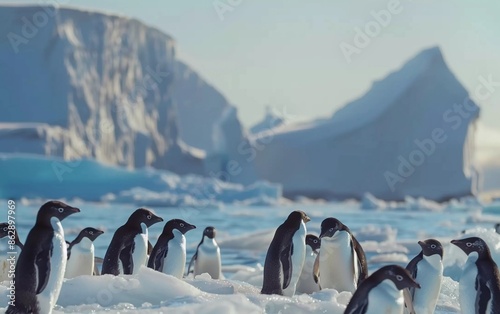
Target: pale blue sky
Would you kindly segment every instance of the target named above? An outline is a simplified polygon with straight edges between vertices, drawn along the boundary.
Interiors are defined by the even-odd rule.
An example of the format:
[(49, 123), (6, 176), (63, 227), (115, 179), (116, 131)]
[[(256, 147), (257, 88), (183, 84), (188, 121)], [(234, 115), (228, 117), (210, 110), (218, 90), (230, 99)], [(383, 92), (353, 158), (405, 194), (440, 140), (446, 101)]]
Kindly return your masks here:
[[(267, 104), (281, 108), (286, 107), (288, 112), (303, 119), (309, 119), (331, 115), (336, 109), (365, 92), (374, 80), (381, 78), (424, 48), (439, 45), (450, 68), (471, 93), (478, 84), (478, 75), (491, 76), (500, 83), (500, 18), (500, 3), (496, 0), (476, 2), (464, 0), (438, 0), (400, 1), (401, 13), (393, 15), (388, 26), (381, 31), (359, 55), (353, 55), (352, 62), (347, 63), (339, 47), (341, 42), (353, 43), (356, 27), (363, 28), (367, 22), (374, 20), (370, 12), (386, 9), (390, 0), (356, 1), (324, 0), (309, 1), (287, 0), (222, 0), (218, 1), (168, 0), (135, 1), (121, 0), (46, 0), (41, 3), (62, 3), (74, 6), (107, 11), (137, 18), (168, 33), (176, 39), (178, 56), (216, 87), (239, 109), (239, 116), (248, 127), (263, 117), (264, 109)], [(482, 120), (491, 128), (500, 128), (500, 86), (490, 99), (478, 102), (483, 107)], [(214, 6), (218, 3), (240, 3), (224, 14), (224, 20), (220, 19)], [(14, 1), (19, 4), (34, 1)], [(0, 0), (0, 3), (13, 2)]]

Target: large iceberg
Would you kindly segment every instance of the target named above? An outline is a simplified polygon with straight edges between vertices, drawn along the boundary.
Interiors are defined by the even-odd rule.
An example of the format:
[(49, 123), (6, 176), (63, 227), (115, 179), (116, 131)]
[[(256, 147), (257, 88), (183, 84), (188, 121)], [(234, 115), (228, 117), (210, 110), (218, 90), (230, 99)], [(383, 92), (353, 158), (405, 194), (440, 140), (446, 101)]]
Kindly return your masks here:
[[(439, 48), (431, 48), (421, 52), (402, 67), (385, 78), (375, 82), (367, 93), (339, 110), (329, 119), (296, 125), (277, 127), (269, 134), (266, 148), (257, 155), (255, 162), (259, 177), (283, 184), (285, 195), (291, 197), (298, 195), (321, 198), (360, 198), (368, 191), (378, 198), (388, 200), (403, 200), (405, 196), (422, 197), (439, 201), (472, 194), (476, 189), (476, 170), (471, 166), (475, 123), (479, 110), (466, 91), (447, 66)], [(257, 135), (265, 139), (266, 133)]]
[(5, 6), (0, 6), (0, 106), (0, 152), (37, 154), (62, 157), (67, 160), (78, 158), (92, 158), (108, 164), (137, 168), (148, 166), (172, 171), (181, 174), (204, 174), (205, 151), (211, 151), (214, 145), (214, 125), (221, 117), (224, 110), (230, 106), (221, 94), (175, 57), (175, 41), (169, 36), (134, 19), (71, 8), (44, 6)]

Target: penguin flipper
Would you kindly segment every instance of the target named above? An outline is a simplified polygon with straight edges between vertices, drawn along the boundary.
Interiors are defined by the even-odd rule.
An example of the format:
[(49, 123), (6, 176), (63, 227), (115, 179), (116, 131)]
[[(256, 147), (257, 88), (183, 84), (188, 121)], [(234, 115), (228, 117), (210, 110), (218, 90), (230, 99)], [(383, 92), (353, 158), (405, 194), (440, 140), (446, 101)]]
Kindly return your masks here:
[(362, 247), (355, 237), (351, 235), (352, 241), (355, 245), (354, 250), (356, 254), (357, 258), (358, 268), (359, 275), (358, 273), (358, 280), (357, 285), (359, 286), (363, 280), (367, 278), (368, 276), (368, 269), (366, 257), (365, 253)]
[(282, 265), (282, 271), (284, 276), (283, 283), (283, 289), (286, 289), (289, 285), (291, 281), (292, 273), (292, 263), (291, 259), (293, 252), (293, 243), (292, 243), (281, 252), (280, 260)]
[(349, 302), (344, 313), (345, 314), (357, 314), (366, 313), (366, 312), (368, 308), (368, 298), (366, 298), (361, 300), (359, 296), (355, 293)]
[[(191, 260), (189, 264), (186, 276), (190, 274), (191, 273), (191, 269), (197, 259), (197, 255), (198, 251), (196, 251), (194, 255), (193, 255)], [(193, 271), (194, 273), (194, 270)]]
[(408, 314), (416, 314), (413, 304), (413, 296), (408, 288), (407, 288), (403, 289), (404, 304)]
[(319, 269), (320, 263), (320, 253), (322, 252), (319, 252), (316, 257), (314, 264), (313, 271), (313, 276), (315, 283), (319, 284), (319, 279), (320, 273)]
[(48, 249), (44, 249), (37, 254), (35, 262), (36, 264), (37, 275), (38, 283), (37, 287), (36, 294), (40, 294), (45, 288), (48, 282), (50, 275), (50, 268), (51, 262), (50, 260), (52, 255), (53, 249), (53, 245), (51, 241)]
[(133, 254), (135, 246), (135, 244), (132, 240), (132, 243), (124, 248), (120, 253), (120, 260), (122, 263), (123, 269), (123, 273), (128, 275), (132, 274), (133, 268)]
[[(417, 279), (418, 269), (417, 265), (423, 258), (423, 253), (422, 251), (410, 261), (406, 267), (406, 270), (408, 270), (413, 279)], [(410, 287), (412, 288), (408, 288), (408, 291), (412, 300), (413, 300), (415, 292), (415, 287)]]
[(487, 284), (484, 280), (481, 279), (481, 275), (476, 277), (475, 287), (476, 291), (477, 291), (475, 305), (476, 303), (476, 313), (487, 313), (488, 303), (490, 301), (491, 297), (491, 291)]
[(149, 259), (148, 266), (149, 267), (157, 271), (163, 272), (163, 268), (164, 260), (168, 252), (168, 250), (167, 246), (159, 247), (158, 248), (158, 243), (154, 248), (151, 254)]

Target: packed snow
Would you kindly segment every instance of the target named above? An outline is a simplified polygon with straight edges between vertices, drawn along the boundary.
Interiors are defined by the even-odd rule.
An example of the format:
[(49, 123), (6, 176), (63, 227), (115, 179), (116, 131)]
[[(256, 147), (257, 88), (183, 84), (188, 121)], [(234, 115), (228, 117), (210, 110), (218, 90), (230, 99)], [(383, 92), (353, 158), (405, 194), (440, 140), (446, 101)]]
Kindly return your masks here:
[[(296, 205), (291, 204), (273, 207), (252, 207), (240, 206), (202, 211), (185, 218), (202, 229), (205, 224), (218, 225), (218, 240), (223, 258), (223, 271), (226, 279), (214, 280), (206, 273), (194, 278), (190, 276), (181, 280), (143, 267), (137, 275), (109, 276), (83, 276), (65, 280), (54, 313), (192, 313), (342, 313), (352, 294), (328, 289), (310, 294), (298, 294), (292, 297), (261, 295), (260, 290), (262, 284), (263, 258), (276, 228)], [(471, 215), (480, 215), (474, 206), (462, 209), (475, 202), (469, 201), (457, 202), (440, 211), (429, 211), (425, 208), (410, 211), (392, 210), (378, 210), (370, 215), (357, 204), (348, 202), (320, 204), (310, 204), (305, 208), (313, 220), (308, 225), (308, 233), (318, 234), (321, 220), (329, 215), (341, 218), (349, 225), (366, 252), (371, 272), (386, 264), (397, 264), (403, 266), (421, 250), (415, 241), (432, 236), (441, 241), (445, 248), (444, 258), (445, 274), (436, 313), (459, 313), (458, 296), (458, 281), (467, 256), (457, 248), (449, 244), (451, 239), (475, 236), (483, 238), (489, 245), (494, 259), (500, 263), (500, 236), (493, 229), (493, 219), (470, 220)], [(113, 226), (126, 218), (129, 211), (111, 210), (116, 205), (95, 205), (83, 202), (78, 205), (82, 210), (83, 220), (68, 219), (63, 222), (69, 239), (78, 233), (79, 228), (100, 221), (106, 224), (105, 233), (96, 240), (96, 255), (101, 257), (114, 231)], [(18, 204), (18, 210), (21, 240), (30, 228), (36, 207)], [(194, 230), (193, 234), (187, 234), (188, 256), (192, 254), (199, 240), (199, 235)], [(160, 208), (155, 212), (164, 217), (186, 216), (180, 208), (175, 211)], [(153, 243), (163, 226), (151, 227), (150, 233)], [(8, 291), (8, 281), (0, 284), (0, 293), (6, 299)], [(121, 208), (130, 205), (120, 204)], [(446, 224), (452, 220), (455, 224)]]

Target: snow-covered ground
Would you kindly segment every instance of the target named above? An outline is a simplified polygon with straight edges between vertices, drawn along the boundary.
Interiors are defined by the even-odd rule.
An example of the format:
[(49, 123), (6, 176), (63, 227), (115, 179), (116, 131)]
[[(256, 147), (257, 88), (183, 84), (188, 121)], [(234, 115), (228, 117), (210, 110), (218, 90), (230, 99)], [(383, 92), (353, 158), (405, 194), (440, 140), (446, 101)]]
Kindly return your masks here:
[[(226, 206), (219, 208), (179, 208), (151, 207), (166, 220), (178, 217), (196, 225), (197, 229), (187, 234), (188, 252), (189, 258), (200, 239), (203, 228), (209, 224), (217, 227), (223, 262), (224, 280), (213, 280), (205, 275), (181, 280), (144, 268), (138, 275), (114, 277), (110, 276), (90, 277), (80, 277), (65, 281), (55, 313), (268, 313), (342, 313), (351, 295), (328, 289), (309, 295), (298, 295), (291, 297), (259, 295), (262, 282), (262, 267), (266, 251), (275, 229), (285, 218), (291, 210), (299, 208), (305, 210), (312, 219), (308, 226), (309, 233), (318, 234), (321, 221), (328, 216), (337, 217), (349, 226), (359, 239), (367, 254), (370, 272), (386, 264), (393, 263), (404, 266), (419, 250), (417, 240), (432, 237), (439, 239), (445, 246), (444, 262), (445, 266), (445, 275), (436, 313), (459, 313), (458, 302), (458, 281), (466, 257), (459, 249), (448, 244), (451, 239), (474, 235), (480, 236), (488, 242), (496, 261), (500, 263), (500, 236), (493, 231), (493, 224), (500, 221), (499, 210), (488, 210), (488, 214), (482, 214), (481, 208), (494, 208), (495, 204), (478, 205), (470, 200), (454, 202), (444, 206), (438, 211), (418, 208), (413, 204), (396, 208), (363, 210), (360, 203), (351, 202), (314, 204), (291, 204), (269, 207)], [(135, 206), (130, 204), (108, 203), (100, 204), (77, 201), (73, 203), (83, 211), (65, 220), (64, 225), (67, 239), (73, 239), (82, 227), (93, 226), (102, 228), (105, 232), (96, 242), (96, 255), (103, 255), (115, 229), (124, 222)], [(23, 241), (32, 224), (39, 202), (26, 200), (18, 203), (17, 220), (20, 236)], [(155, 225), (150, 230), (151, 241), (155, 242), (163, 226)], [(5, 282), (0, 288), (0, 292), (5, 298), (8, 291)]]

